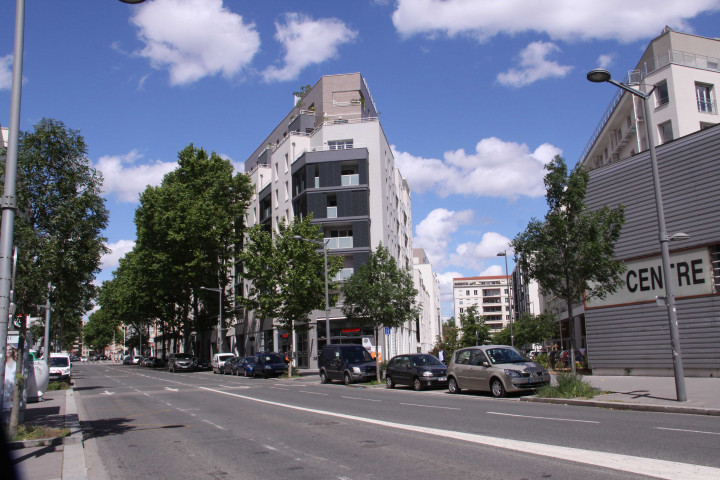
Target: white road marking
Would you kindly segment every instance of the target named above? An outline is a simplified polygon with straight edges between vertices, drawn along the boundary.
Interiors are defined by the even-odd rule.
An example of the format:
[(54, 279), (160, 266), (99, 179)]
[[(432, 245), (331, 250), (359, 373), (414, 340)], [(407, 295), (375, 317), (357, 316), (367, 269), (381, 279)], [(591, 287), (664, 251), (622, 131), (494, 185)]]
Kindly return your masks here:
[(459, 411), (461, 409), (459, 408), (452, 407), (434, 406), (417, 404), (407, 403), (400, 403), (401, 405), (412, 406), (428, 408), (433, 408), (451, 410), (455, 410)]
[(699, 431), (695, 430), (679, 429), (673, 428), (657, 427), (653, 427), (656, 429), (664, 430), (677, 431), (684, 432), (697, 433), (715, 435), (720, 435), (720, 432), (715, 432)]
[(562, 421), (568, 422), (589, 423), (597, 424), (601, 423), (597, 421), (593, 421), (570, 419), (547, 417), (532, 416), (512, 414), (497, 412), (487, 412), (485, 413), (496, 415), (508, 416), (513, 417), (528, 418), (545, 420)]
[(302, 390), (299, 392), (315, 395), (320, 395), (327, 396), (330, 394), (324, 393), (314, 392), (306, 391), (302, 391)]
[(720, 468), (710, 467), (670, 461), (568, 447), (515, 440), (476, 434), (418, 426), (397, 423), (303, 407), (260, 399), (225, 391), (199, 386), (200, 389), (264, 404), (327, 416), (335, 417), (402, 430), (421, 433), (493, 447), (500, 448), (574, 462), (665, 479), (691, 478), (695, 480), (715, 480), (720, 477)]
[(180, 390), (178, 388), (164, 387), (164, 390), (172, 391), (177, 392)]
[(277, 449), (269, 445), (263, 445), (263, 447), (269, 450), (276, 451), (277, 451)]
[(202, 420), (202, 421), (211, 425), (219, 429), (223, 430), (227, 430), (227, 429), (223, 427), (211, 422), (207, 420)]
[(117, 392), (111, 392), (107, 390), (104, 390), (106, 391), (101, 393), (101, 394), (106, 395), (112, 395), (116, 393)]
[(341, 396), (341, 398), (351, 399), (358, 400), (376, 402), (381, 402), (381, 400), (373, 399), (367, 399), (359, 397), (345, 396)]

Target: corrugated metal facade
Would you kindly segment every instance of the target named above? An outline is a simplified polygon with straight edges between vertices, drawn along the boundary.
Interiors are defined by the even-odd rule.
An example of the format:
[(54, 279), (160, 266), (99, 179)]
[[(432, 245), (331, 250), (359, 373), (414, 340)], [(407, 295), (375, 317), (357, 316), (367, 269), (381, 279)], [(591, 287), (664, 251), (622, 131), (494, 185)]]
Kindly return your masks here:
[[(690, 235), (690, 240), (670, 243), (670, 252), (720, 244), (720, 126), (715, 126), (658, 147), (657, 152), (668, 235), (680, 232)], [(586, 309), (585, 316), (589, 365), (595, 373), (672, 374), (672, 364), (667, 309), (651, 302), (627, 305)], [(589, 209), (622, 204), (626, 207), (626, 222), (615, 250), (616, 258), (627, 260), (661, 255), (649, 152), (631, 158), (591, 171), (586, 201)], [(716, 293), (703, 296), (676, 299), (682, 356), (686, 375), (720, 375), (720, 299)]]

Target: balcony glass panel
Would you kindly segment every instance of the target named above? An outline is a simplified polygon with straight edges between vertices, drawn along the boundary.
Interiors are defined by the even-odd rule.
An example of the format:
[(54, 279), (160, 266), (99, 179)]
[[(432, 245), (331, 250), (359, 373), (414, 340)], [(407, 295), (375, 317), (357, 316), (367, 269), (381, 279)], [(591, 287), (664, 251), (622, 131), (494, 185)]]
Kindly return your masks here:
[(330, 238), (326, 238), (327, 242), (327, 249), (340, 249), (353, 248), (353, 237), (334, 237)]
[(354, 272), (354, 268), (343, 268), (333, 279), (333, 281), (344, 281), (348, 279)]
[(337, 206), (332, 206), (334, 207), (327, 207), (327, 218), (337, 218)]
[(344, 186), (359, 185), (359, 174), (352, 174), (350, 175), (342, 175), (341, 178), (341, 185)]

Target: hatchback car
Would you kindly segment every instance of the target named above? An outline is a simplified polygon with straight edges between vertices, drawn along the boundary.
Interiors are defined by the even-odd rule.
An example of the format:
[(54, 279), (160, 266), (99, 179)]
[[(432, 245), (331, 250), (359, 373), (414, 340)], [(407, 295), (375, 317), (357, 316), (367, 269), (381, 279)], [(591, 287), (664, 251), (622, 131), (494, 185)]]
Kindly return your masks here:
[(237, 364), (241, 359), (238, 357), (233, 357), (226, 359), (226, 360), (223, 367), (222, 372), (226, 375), (230, 374), (231, 376), (233, 373), (233, 366)]
[(255, 355), (255, 365), (253, 369), (253, 376), (262, 376), (265, 378), (276, 376), (280, 376), (287, 370), (287, 365), (283, 357), (276, 353), (259, 353)]
[(522, 355), (514, 347), (501, 345), (490, 345), (464, 348), (455, 351), (449, 363), (447, 372), (449, 393), (459, 393), (462, 389), (488, 391), (495, 397), (503, 397), (508, 392), (517, 392), (530, 391), (550, 383), (550, 376), (546, 368), (539, 364), (528, 359)]
[(171, 353), (168, 357), (167, 366), (168, 368), (168, 372), (172, 373), (178, 371), (194, 371), (194, 363), (193, 359), (191, 355), (187, 353)]
[(254, 370), (256, 361), (256, 357), (252, 356), (242, 357), (241, 363), (240, 361), (237, 366), (238, 368), (238, 376), (240, 373), (241, 370), (245, 377), (254, 376)]
[(429, 354), (406, 354), (393, 357), (388, 364), (386, 371), (386, 388), (393, 388), (397, 385), (410, 385), (417, 391), (436, 386), (447, 386), (447, 366), (443, 364), (435, 357)]

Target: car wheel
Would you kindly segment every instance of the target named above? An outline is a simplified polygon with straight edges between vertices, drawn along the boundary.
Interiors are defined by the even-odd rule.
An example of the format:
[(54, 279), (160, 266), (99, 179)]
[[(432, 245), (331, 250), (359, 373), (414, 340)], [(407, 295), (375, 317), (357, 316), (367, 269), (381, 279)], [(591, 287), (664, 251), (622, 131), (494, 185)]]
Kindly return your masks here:
[(416, 377), (413, 381), (413, 387), (415, 391), (420, 391), (424, 389), (424, 387), (422, 383), (420, 382), (419, 378)]
[(218, 373), (215, 368), (214, 366), (213, 368), (213, 374), (217, 374)]
[(503, 384), (501, 380), (497, 378), (491, 379), (490, 389), (493, 397), (497, 398), (501, 398), (505, 396), (506, 392)]
[(461, 389), (458, 384), (456, 379), (454, 377), (450, 377), (448, 381), (448, 389), (451, 394), (456, 394), (461, 392)]
[(391, 389), (395, 388), (395, 383), (391, 377), (386, 375), (386, 388)]
[(269, 377), (268, 373), (264, 371), (263, 372), (263, 378), (268, 379)]
[(320, 373), (320, 378), (321, 384), (326, 384), (330, 383), (330, 381), (325, 371), (323, 369)]
[(352, 382), (351, 383), (351, 378), (349, 374), (347, 373), (345, 373), (343, 379), (345, 386), (349, 386)]

